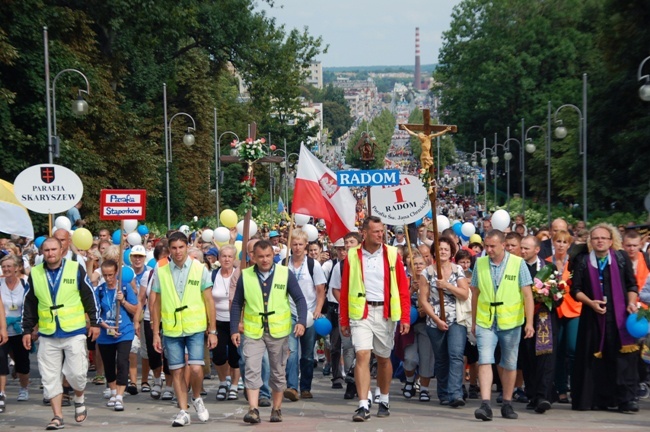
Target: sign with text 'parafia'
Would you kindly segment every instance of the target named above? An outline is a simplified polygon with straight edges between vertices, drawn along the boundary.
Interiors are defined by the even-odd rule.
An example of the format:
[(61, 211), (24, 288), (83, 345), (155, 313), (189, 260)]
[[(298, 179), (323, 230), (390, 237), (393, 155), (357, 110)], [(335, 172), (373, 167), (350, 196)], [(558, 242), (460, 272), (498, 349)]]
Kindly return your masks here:
[(41, 164), (28, 167), (19, 174), (14, 181), (14, 193), (19, 202), (31, 211), (44, 214), (53, 214), (65, 212), (74, 206), (81, 200), (83, 193), (83, 184), (78, 175), (68, 168), (53, 164)]
[(383, 223), (394, 225), (404, 225), (415, 222), (425, 216), (431, 208), (426, 189), (420, 179), (417, 176), (401, 174), (399, 185), (370, 188), (371, 202), (372, 204), (371, 215), (380, 217)]
[(102, 189), (100, 197), (100, 220), (124, 220), (128, 219), (143, 220), (146, 218), (146, 190), (139, 189), (113, 190)]

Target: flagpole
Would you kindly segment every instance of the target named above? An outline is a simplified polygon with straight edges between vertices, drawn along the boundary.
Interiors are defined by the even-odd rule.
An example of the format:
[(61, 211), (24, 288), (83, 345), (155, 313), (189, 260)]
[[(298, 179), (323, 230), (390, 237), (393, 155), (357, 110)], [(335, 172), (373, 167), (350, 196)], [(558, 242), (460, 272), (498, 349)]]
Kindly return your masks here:
[(289, 259), (291, 252), (291, 242), (292, 232), (294, 228), (294, 214), (291, 214), (289, 226), (289, 230), (287, 243), (287, 247), (286, 264), (288, 267), (289, 263)]

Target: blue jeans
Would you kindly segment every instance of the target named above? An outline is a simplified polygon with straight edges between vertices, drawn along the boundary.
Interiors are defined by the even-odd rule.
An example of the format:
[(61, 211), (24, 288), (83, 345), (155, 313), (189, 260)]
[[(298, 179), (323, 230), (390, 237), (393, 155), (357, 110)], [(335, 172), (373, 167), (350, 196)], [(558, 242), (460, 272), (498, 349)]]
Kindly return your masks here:
[(568, 391), (568, 386), (569, 376), (572, 375), (577, 341), (577, 337), (579, 322), (579, 317), (571, 318), (564, 317), (559, 319), (559, 329), (553, 331), (559, 331), (556, 359), (555, 376), (555, 384), (558, 394), (566, 394)]
[(477, 345), (479, 353), (479, 365), (491, 364), (495, 364), (495, 350), (498, 342), (501, 350), (501, 359), (499, 365), (506, 370), (512, 371), (517, 369), (517, 363), (519, 348), (521, 337), (521, 326), (506, 330), (497, 330), (487, 329), (477, 325), (476, 330)]
[(170, 337), (163, 335), (163, 343), (165, 356), (167, 359), (170, 370), (179, 369), (185, 366), (185, 350), (187, 350), (188, 358), (188, 364), (193, 365), (204, 365), (204, 352), (205, 346), (204, 331), (187, 336), (175, 337)]
[[(262, 362), (262, 370), (261, 372), (263, 383), (262, 387), (260, 389), (260, 393), (259, 397), (264, 398), (271, 399), (271, 392), (268, 384), (270, 377), (270, 366), (269, 362), (268, 353), (265, 353)], [(245, 383), (245, 363), (244, 358), (242, 354), (243, 340), (245, 336), (241, 333), (241, 339), (240, 344), (238, 348), (239, 358), (239, 367), (241, 378)], [(238, 385), (235, 382), (234, 385)]]
[(450, 402), (463, 397), (462, 387), (464, 375), (464, 353), (467, 336), (467, 327), (454, 323), (449, 326), (448, 331), (442, 331), (435, 327), (427, 326), (426, 330), (432, 345), (435, 360), (434, 364), (434, 368), (437, 384), (437, 394), (440, 401), (446, 400)]
[[(313, 377), (314, 361), (314, 350), (316, 338), (316, 332), (314, 326), (309, 327), (311, 328), (306, 328), (305, 333), (298, 339), (291, 333), (289, 339), (289, 348), (290, 352), (286, 368), (287, 384), (287, 388), (303, 391), (310, 391)], [(296, 317), (292, 316), (292, 329), (297, 321)], [(300, 345), (300, 360), (298, 361), (299, 356), (298, 351), (298, 345)], [(298, 388), (298, 381), (300, 371), (300, 388)]]

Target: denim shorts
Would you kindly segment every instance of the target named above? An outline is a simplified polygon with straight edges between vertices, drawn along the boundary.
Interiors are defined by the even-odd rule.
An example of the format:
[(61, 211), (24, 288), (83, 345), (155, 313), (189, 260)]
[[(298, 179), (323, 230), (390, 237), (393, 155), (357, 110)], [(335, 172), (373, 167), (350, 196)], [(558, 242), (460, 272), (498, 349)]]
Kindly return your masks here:
[(501, 351), (501, 359), (499, 365), (506, 370), (512, 371), (517, 369), (517, 364), (518, 352), (521, 334), (521, 326), (508, 330), (495, 331), (481, 327), (476, 325), (476, 333), (477, 345), (479, 353), (479, 365), (490, 364), (494, 364), (495, 360), (494, 355), (497, 342), (499, 343)]
[(204, 365), (205, 335), (203, 331), (189, 336), (173, 337), (168, 337), (163, 335), (163, 339), (164, 353), (168, 363), (170, 370), (179, 369), (186, 365), (185, 354), (188, 354), (188, 364), (192, 365)]

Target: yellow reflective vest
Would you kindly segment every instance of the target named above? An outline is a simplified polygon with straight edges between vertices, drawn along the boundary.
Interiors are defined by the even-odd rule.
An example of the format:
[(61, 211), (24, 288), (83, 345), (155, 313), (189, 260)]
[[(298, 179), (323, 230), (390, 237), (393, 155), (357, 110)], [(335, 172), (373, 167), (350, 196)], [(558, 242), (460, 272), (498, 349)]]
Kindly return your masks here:
[(206, 309), (201, 288), (204, 265), (192, 259), (182, 300), (180, 299), (173, 282), (170, 263), (157, 268), (160, 286), (161, 312), (163, 335), (170, 337), (179, 337), (183, 335), (190, 335), (206, 331), (207, 327), (207, 320)]
[(263, 301), (263, 292), (253, 266), (242, 270), (245, 303), (243, 320), (244, 334), (247, 338), (258, 339), (262, 338), (264, 331), (264, 318), (267, 318), (269, 334), (275, 338), (283, 338), (290, 334), (292, 326), (291, 313), (287, 291), (289, 271), (287, 267), (276, 264), (273, 274), (273, 281), (267, 301)]
[(54, 300), (52, 298), (45, 270), (44, 262), (33, 268), (31, 274), (34, 287), (34, 293), (38, 300), (38, 319), (39, 333), (46, 335), (53, 335), (56, 330), (56, 317), (62, 330), (66, 332), (72, 332), (86, 327), (85, 312), (79, 291), (78, 280), (79, 263), (65, 259), (60, 279), (60, 283)]
[[(359, 320), (364, 318), (366, 305), (366, 292), (363, 277), (362, 263), (360, 259), (360, 252), (361, 245), (348, 250), (347, 258), (349, 265), (348, 315), (350, 319)], [(390, 319), (398, 322), (401, 318), (401, 305), (396, 273), (397, 251), (396, 247), (386, 245), (385, 251), (387, 254), (389, 273), (390, 311)], [(385, 289), (382, 285), (382, 291)]]
[(495, 295), (495, 290), (490, 271), (489, 256), (478, 258), (476, 265), (478, 280), (478, 288), (480, 292), (478, 299), (476, 315), (476, 324), (484, 328), (491, 328), (495, 318), (499, 330), (508, 330), (522, 325), (524, 321), (524, 308), (523, 297), (519, 284), (519, 272), (522, 258), (510, 254), (500, 282)]

